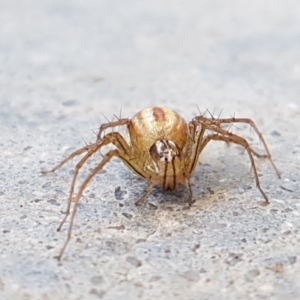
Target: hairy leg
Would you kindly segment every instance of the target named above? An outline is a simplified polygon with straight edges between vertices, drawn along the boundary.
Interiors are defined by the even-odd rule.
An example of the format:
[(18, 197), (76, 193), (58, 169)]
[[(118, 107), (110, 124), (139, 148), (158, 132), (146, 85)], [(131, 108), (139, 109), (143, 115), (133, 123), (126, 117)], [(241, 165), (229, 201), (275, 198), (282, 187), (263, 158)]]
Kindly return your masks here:
[(127, 118), (125, 119), (120, 119), (116, 121), (103, 124), (100, 126), (99, 131), (97, 135), (97, 141), (101, 140), (102, 138), (101, 136), (104, 130), (108, 129), (106, 128), (111, 128), (119, 126), (127, 125), (130, 121), (131, 120)]
[[(71, 185), (70, 192), (68, 200), (68, 204), (65, 217), (64, 218), (61, 222), (57, 230), (58, 231), (60, 231), (67, 218), (70, 213), (71, 204), (76, 182), (79, 172), (82, 167), (90, 157), (98, 151), (104, 146), (110, 144), (112, 144), (116, 146), (119, 150), (124, 152), (125, 154), (130, 151), (130, 149), (126, 142), (121, 135), (117, 132), (113, 132), (106, 135), (99, 143), (93, 144), (94, 146), (77, 164), (75, 167)], [(131, 153), (127, 154), (130, 155)]]
[(251, 164), (252, 169), (254, 174), (256, 185), (259, 190), (267, 203), (269, 203), (268, 197), (267, 197), (265, 193), (262, 189), (260, 185), (259, 179), (255, 163), (253, 156), (253, 151), (246, 140), (243, 138), (237, 135), (230, 133), (230, 135), (225, 136), (217, 133), (215, 134), (211, 134), (205, 137), (201, 145), (201, 151), (205, 148), (209, 141), (214, 140), (219, 141), (223, 141), (227, 143), (233, 143), (242, 146), (247, 151)]
[(150, 194), (154, 186), (154, 184), (152, 183), (150, 183), (147, 189), (145, 194), (135, 202), (135, 205), (140, 205), (142, 201), (143, 202), (144, 202), (149, 194)]
[(91, 144), (77, 150), (72, 153), (52, 169), (48, 171), (42, 171), (42, 174), (46, 174), (55, 172), (57, 170), (63, 166), (66, 163), (70, 160), (79, 155), (83, 154), (83, 153), (91, 150), (97, 144)]
[(224, 134), (229, 134), (231, 133), (221, 127), (223, 126), (221, 125), (227, 124), (242, 123), (250, 125), (258, 136), (263, 145), (266, 152), (266, 155), (261, 155), (256, 152), (252, 149), (251, 148), (252, 153), (258, 157), (265, 158), (267, 158), (270, 162), (278, 178), (281, 178), (280, 173), (274, 163), (266, 143), (262, 135), (255, 124), (251, 119), (247, 118), (234, 118), (236, 117), (230, 118), (221, 119), (219, 118), (216, 119), (212, 118), (207, 118), (203, 116), (199, 116), (194, 118), (192, 122), (196, 122), (200, 125), (205, 126), (207, 126), (207, 129)]
[[(114, 149), (116, 150), (111, 150), (106, 154), (102, 160), (92, 171), (84, 181), (81, 185), (75, 199), (74, 207), (71, 216), (71, 218), (68, 230), (67, 238), (62, 248), (58, 257), (59, 262), (60, 261), (65, 250), (71, 238), (72, 230), (73, 225), (79, 202), (80, 199), (86, 187), (94, 176), (103, 168), (105, 164), (109, 162), (113, 156), (118, 157), (120, 156), (119, 151), (120, 150)], [(64, 220), (66, 219), (65, 217)]]

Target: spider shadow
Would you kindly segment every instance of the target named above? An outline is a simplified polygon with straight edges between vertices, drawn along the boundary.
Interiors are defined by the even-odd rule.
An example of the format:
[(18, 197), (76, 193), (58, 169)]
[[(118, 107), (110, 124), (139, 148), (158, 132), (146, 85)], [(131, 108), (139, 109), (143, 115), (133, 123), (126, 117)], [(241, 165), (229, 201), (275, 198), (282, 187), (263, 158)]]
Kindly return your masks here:
[[(213, 165), (206, 163), (198, 163), (196, 169), (190, 179), (191, 186), (193, 194), (193, 201), (196, 202), (203, 200), (215, 201), (216, 200), (225, 198), (225, 193), (234, 194), (240, 194), (251, 189), (256, 189), (254, 181), (254, 177), (251, 168), (244, 159), (243, 155), (237, 158), (236, 155), (225, 155), (213, 160)], [(174, 191), (165, 191), (158, 185), (154, 187), (147, 199), (148, 203), (161, 206), (168, 205), (183, 205), (188, 207), (187, 200), (187, 191), (186, 186), (179, 184)], [(138, 198), (141, 195), (139, 191), (136, 197)], [(259, 192), (257, 189), (257, 193), (259, 196)]]
[[(213, 164), (203, 163), (199, 163), (194, 173), (191, 178), (191, 183), (193, 190), (194, 198), (198, 198), (197, 195), (203, 194), (203, 189), (207, 189), (212, 194), (223, 191), (230, 194), (243, 193), (243, 192), (251, 189), (256, 190), (255, 179), (251, 166), (245, 153), (228, 153), (226, 150), (223, 155), (219, 155), (217, 159), (204, 157), (206, 162), (209, 160)], [(261, 186), (263, 186), (261, 178), (265, 171), (261, 172), (259, 171), (261, 162), (256, 160), (256, 165), (260, 179)], [(258, 188), (256, 193), (260, 195)]]
[[(209, 152), (206, 148), (201, 156), (201, 162), (198, 163), (190, 178), (190, 182), (192, 190), (194, 202), (203, 201), (219, 201), (231, 195), (242, 194), (252, 189), (251, 196), (254, 194), (260, 197), (261, 195), (255, 184), (253, 171), (248, 157), (241, 147), (235, 146), (226, 147), (224, 144), (218, 144), (209, 145)], [(160, 185), (156, 185), (153, 189), (150, 194), (145, 200), (153, 209), (154, 206), (175, 205), (184, 206), (188, 207), (187, 198), (187, 188), (183, 185), (177, 185), (176, 189), (172, 191), (164, 191)], [(137, 177), (124, 168), (122, 179), (133, 180), (134, 189), (127, 188), (131, 198), (135, 201), (141, 197), (147, 188), (146, 180)], [(264, 177), (273, 176), (272, 171), (268, 165), (268, 161), (264, 159), (256, 159), (255, 161), (262, 188), (269, 193), (267, 188), (263, 181)], [(260, 170), (261, 165), (263, 165), (261, 171)]]

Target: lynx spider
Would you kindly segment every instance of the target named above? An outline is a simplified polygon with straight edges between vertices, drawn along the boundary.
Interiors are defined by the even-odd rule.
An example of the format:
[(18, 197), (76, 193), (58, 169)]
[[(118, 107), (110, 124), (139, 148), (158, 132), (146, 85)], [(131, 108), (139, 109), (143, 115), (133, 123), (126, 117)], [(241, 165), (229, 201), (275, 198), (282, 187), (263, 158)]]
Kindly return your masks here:
[[(194, 117), (188, 124), (178, 113), (166, 108), (153, 107), (145, 109), (139, 112), (131, 118), (121, 118), (116, 121), (101, 125), (98, 133), (96, 142), (75, 151), (62, 161), (50, 171), (43, 171), (44, 174), (54, 172), (74, 157), (86, 153), (76, 165), (71, 186), (66, 213), (57, 230), (59, 232), (71, 213), (71, 218), (67, 238), (58, 257), (60, 261), (71, 237), (72, 229), (79, 201), (85, 189), (95, 175), (114, 157), (118, 158), (132, 171), (149, 182), (149, 186), (143, 196), (134, 203), (138, 205), (144, 201), (150, 193), (155, 185), (161, 185), (163, 190), (174, 190), (178, 184), (184, 184), (187, 188), (188, 198), (188, 204), (192, 206), (192, 192), (189, 181), (198, 161), (199, 156), (210, 141), (223, 141), (229, 144), (233, 143), (242, 146), (248, 154), (255, 179), (256, 185), (266, 202), (270, 203), (260, 184), (253, 155), (259, 158), (265, 158), (269, 160), (279, 179), (280, 173), (273, 162), (265, 140), (253, 121), (247, 118), (217, 118), (201, 115)], [(249, 124), (258, 136), (265, 150), (265, 154), (260, 154), (250, 147), (246, 139), (223, 128), (222, 126), (236, 123)], [(89, 158), (104, 146), (110, 144), (114, 145), (115, 149), (108, 151), (98, 165), (93, 169), (80, 186), (77, 195), (73, 198), (75, 185), (79, 171)], [(130, 139), (123, 137), (120, 133), (115, 131), (105, 134), (105, 129), (126, 126)], [(74, 202), (72, 213), (71, 212), (72, 202)]]

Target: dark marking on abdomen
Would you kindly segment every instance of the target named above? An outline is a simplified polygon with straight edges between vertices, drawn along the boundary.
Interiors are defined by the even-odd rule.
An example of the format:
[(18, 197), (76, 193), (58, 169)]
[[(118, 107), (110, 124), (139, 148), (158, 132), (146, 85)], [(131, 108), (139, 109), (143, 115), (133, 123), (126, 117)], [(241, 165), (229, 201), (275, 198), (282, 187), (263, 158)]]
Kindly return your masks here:
[(164, 112), (161, 108), (157, 107), (154, 107), (153, 110), (153, 115), (155, 119), (156, 122), (161, 122), (166, 121), (166, 117)]

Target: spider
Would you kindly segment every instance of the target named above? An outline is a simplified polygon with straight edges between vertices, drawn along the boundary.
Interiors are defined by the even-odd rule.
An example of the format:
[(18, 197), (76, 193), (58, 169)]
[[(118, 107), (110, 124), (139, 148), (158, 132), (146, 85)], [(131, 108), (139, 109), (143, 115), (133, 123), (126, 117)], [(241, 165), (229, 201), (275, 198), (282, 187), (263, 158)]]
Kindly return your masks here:
[[(148, 188), (142, 197), (135, 202), (136, 205), (142, 203), (150, 193), (155, 185), (161, 185), (163, 190), (174, 190), (179, 183), (187, 187), (187, 201), (190, 207), (192, 203), (192, 192), (189, 180), (197, 164), (199, 156), (210, 141), (222, 141), (239, 145), (245, 149), (249, 157), (254, 175), (256, 185), (268, 205), (268, 197), (261, 188), (255, 163), (254, 157), (268, 158), (279, 179), (280, 174), (272, 160), (269, 150), (263, 137), (252, 120), (245, 118), (217, 118), (201, 115), (194, 117), (188, 124), (178, 113), (166, 108), (153, 107), (142, 110), (130, 118), (124, 118), (101, 125), (98, 132), (96, 142), (77, 150), (71, 154), (51, 170), (41, 172), (44, 174), (54, 172), (70, 160), (79, 155), (86, 153), (76, 165), (71, 185), (66, 214), (56, 231), (60, 231), (70, 214), (72, 202), (74, 203), (67, 237), (58, 257), (60, 261), (71, 237), (72, 229), (79, 201), (85, 189), (92, 179), (113, 157), (117, 157), (132, 171), (149, 182)], [(246, 139), (225, 129), (223, 125), (238, 123), (249, 124), (254, 130), (262, 143), (266, 154), (260, 154), (250, 147)], [(75, 185), (79, 171), (89, 158), (104, 146), (111, 144), (116, 148), (108, 151), (97, 166), (93, 169), (80, 186), (77, 194), (74, 196)], [(120, 133), (115, 131), (105, 134), (105, 129), (117, 127), (118, 126), (126, 126), (129, 136), (128, 138), (123, 137)]]

